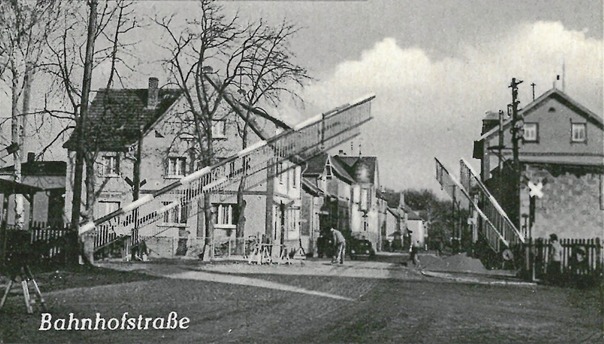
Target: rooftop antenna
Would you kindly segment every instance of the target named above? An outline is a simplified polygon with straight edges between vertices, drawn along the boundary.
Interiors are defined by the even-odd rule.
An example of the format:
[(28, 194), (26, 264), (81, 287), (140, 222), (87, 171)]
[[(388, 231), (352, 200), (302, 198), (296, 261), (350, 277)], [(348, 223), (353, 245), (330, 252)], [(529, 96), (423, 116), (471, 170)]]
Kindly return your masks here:
[(532, 92), (532, 99), (534, 102), (535, 98), (535, 86), (537, 85), (533, 82), (532, 84), (531, 82)]

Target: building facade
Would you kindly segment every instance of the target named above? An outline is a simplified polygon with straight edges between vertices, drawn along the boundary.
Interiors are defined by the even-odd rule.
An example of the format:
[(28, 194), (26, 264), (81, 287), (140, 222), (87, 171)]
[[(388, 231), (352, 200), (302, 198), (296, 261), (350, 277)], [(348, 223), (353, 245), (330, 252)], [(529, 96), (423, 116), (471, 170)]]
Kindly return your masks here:
[[(188, 113), (187, 105), (180, 91), (171, 89), (158, 89), (158, 79), (150, 78), (148, 89), (100, 90), (90, 106), (90, 138), (94, 143), (95, 160), (94, 167), (94, 207), (88, 217), (98, 218), (132, 202), (137, 190), (140, 197), (153, 192), (203, 167), (198, 151), (198, 139), (191, 130), (194, 124)], [(263, 174), (247, 180), (244, 195), (245, 208), (243, 218), (237, 200), (238, 182), (219, 192), (199, 197), (186, 204), (180, 204), (166, 212), (160, 220), (139, 229), (139, 236), (145, 239), (152, 256), (199, 256), (206, 236), (203, 197), (210, 197), (213, 228), (211, 235), (217, 246), (227, 239), (235, 239), (238, 220), (245, 218), (244, 238), (259, 237), (276, 244), (299, 244), (300, 194), (300, 167), (287, 161), (267, 168), (257, 174)], [(218, 162), (238, 152), (243, 147), (240, 132), (242, 116), (226, 106), (215, 115), (212, 122), (212, 143), (214, 147), (214, 161)], [(180, 197), (178, 193), (167, 193), (140, 208), (140, 214), (148, 214), (168, 206)], [(276, 132), (276, 125), (265, 119), (258, 130), (248, 131), (248, 145), (264, 139), (261, 135)], [(70, 139), (65, 146), (69, 151), (68, 176), (72, 181), (75, 162), (74, 141)], [(67, 182), (66, 215), (71, 213), (72, 182)], [(225, 166), (233, 173), (244, 166)], [(138, 190), (133, 184), (139, 180)]]
[[(516, 199), (514, 173), (509, 164), (512, 158), (510, 126), (510, 119), (504, 119), (503, 131), (499, 130), (498, 120), (492, 117), (485, 119), (481, 138), (475, 144), (475, 157), (481, 160), (482, 177), (491, 191), (507, 212), (519, 214), (522, 234), (526, 237), (543, 238), (555, 233), (562, 238), (585, 238), (602, 237), (604, 225), (604, 184), (603, 180), (604, 164), (603, 119), (580, 104), (560, 90), (553, 88), (529, 104), (520, 112), (524, 122), (524, 131), (519, 150), (519, 161), (521, 166), (520, 199)], [(504, 133), (502, 148), (500, 144), (500, 132)], [(498, 158), (500, 147), (502, 160)]]

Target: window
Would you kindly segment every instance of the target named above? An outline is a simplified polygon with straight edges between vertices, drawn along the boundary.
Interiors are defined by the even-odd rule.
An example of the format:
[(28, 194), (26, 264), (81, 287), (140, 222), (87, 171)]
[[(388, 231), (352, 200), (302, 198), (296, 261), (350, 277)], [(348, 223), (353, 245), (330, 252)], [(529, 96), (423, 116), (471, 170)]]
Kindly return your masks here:
[(167, 177), (181, 177), (185, 175), (186, 165), (186, 158), (182, 157), (170, 157), (168, 160), (168, 164)]
[(296, 189), (298, 184), (298, 177), (299, 169), (296, 167), (292, 169), (293, 176), (292, 177), (292, 188)]
[(212, 124), (212, 137), (215, 138), (226, 138), (226, 121), (224, 120), (214, 120)]
[(360, 201), (360, 209), (363, 210), (368, 210), (369, 204), (369, 194), (368, 189), (363, 188), (362, 190), (361, 188)]
[(113, 177), (118, 176), (119, 171), (118, 160), (118, 156), (116, 155), (106, 155), (102, 157), (102, 175), (108, 177)]
[(586, 142), (587, 137), (586, 132), (586, 123), (571, 123), (571, 142)]
[(299, 221), (299, 209), (290, 209), (287, 211), (288, 221), (288, 230), (291, 232), (296, 232), (298, 231), (298, 227), (297, 225)]
[(103, 216), (109, 214), (119, 209), (120, 207), (120, 202), (110, 201), (99, 201), (99, 210), (100, 214), (98, 215)]
[[(187, 207), (186, 205), (178, 204), (178, 205), (169, 209), (168, 211), (164, 212), (163, 223), (166, 224), (186, 224), (188, 216)], [(165, 201), (161, 203), (163, 206), (167, 206), (171, 204), (171, 201)]]
[(278, 176), (279, 184), (284, 184), (284, 181), (285, 177), (283, 171), (283, 163), (278, 163), (277, 168), (277, 172)]
[(333, 175), (332, 173), (332, 169), (331, 165), (328, 164), (326, 167), (326, 177), (327, 179), (331, 179)]
[(235, 228), (238, 218), (238, 214), (236, 211), (236, 204), (215, 204), (214, 207), (215, 213), (214, 220), (214, 224), (218, 227)]
[(524, 123), (523, 130), (524, 130), (524, 134), (523, 136), (524, 142), (538, 142), (538, 123)]

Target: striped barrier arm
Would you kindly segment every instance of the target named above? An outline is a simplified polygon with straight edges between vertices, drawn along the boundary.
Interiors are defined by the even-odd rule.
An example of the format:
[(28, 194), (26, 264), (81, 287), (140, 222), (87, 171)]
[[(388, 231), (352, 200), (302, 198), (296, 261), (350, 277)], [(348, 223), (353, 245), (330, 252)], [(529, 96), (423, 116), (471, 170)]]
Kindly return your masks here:
[(502, 242), (505, 246), (509, 246), (509, 243), (499, 231), (496, 226), (492, 223), (488, 217), (473, 200), (469, 193), (459, 181), (452, 175), (448, 171), (440, 161), (435, 157), (436, 167), (436, 178), (443, 189), (453, 198), (458, 199), (461, 204), (467, 204), (473, 208), (477, 212), (478, 216), (482, 219), (484, 227), (482, 233), (488, 243), (495, 252), (500, 252)]
[(513, 245), (525, 242), (524, 237), (509, 218), (506, 213), (497, 201), (492, 195), (473, 169), (466, 160), (462, 158), (460, 161), (460, 174), (462, 182), (467, 192), (474, 190), (478, 192), (482, 201), (482, 209), (489, 219), (498, 229), (505, 239), (505, 241)]

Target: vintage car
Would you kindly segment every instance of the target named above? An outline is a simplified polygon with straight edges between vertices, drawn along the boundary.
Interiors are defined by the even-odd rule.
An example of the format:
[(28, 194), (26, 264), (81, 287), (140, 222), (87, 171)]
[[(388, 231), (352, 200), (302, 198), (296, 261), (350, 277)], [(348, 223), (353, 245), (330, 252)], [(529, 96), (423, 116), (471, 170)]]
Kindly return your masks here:
[(351, 238), (347, 244), (347, 252), (350, 256), (351, 260), (355, 260), (359, 257), (365, 257), (369, 259), (374, 258), (376, 253), (369, 240), (363, 239)]

